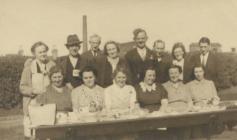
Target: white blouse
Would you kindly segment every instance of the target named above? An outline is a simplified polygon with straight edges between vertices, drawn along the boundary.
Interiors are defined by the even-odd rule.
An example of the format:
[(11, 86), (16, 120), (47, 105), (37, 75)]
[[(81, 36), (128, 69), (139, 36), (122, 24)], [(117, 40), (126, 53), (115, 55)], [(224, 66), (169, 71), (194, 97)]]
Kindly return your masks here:
[(114, 84), (105, 89), (104, 93), (105, 99), (105, 108), (110, 110), (117, 109), (125, 109), (123, 110), (130, 109), (134, 109), (136, 101), (136, 94), (135, 90), (132, 86), (128, 85), (123, 86), (125, 87), (120, 88), (118, 85)]

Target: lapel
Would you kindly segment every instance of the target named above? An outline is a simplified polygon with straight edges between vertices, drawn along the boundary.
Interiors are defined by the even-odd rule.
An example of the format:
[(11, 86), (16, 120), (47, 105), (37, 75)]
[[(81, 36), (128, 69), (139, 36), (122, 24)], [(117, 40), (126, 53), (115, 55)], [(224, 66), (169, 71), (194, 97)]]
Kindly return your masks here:
[[(138, 63), (144, 62), (143, 61), (139, 54), (137, 50), (137, 48), (135, 48), (134, 51), (134, 55), (133, 55), (135, 60), (137, 60)], [(135, 62), (136, 62), (137, 61), (135, 61)]]
[(205, 69), (209, 69), (210, 64), (211, 65), (213, 57), (213, 55), (210, 51), (209, 54), (207, 58), (206, 63)]

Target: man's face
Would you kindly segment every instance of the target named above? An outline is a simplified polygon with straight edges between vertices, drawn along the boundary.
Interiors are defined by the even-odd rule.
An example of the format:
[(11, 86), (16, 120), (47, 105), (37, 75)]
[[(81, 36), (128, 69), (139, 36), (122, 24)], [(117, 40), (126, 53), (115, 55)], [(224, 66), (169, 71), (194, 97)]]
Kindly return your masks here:
[(69, 53), (71, 56), (77, 56), (79, 53), (80, 46), (78, 45), (72, 45), (74, 46), (70, 46), (68, 47)]
[(41, 46), (36, 47), (34, 53), (34, 54), (36, 58), (37, 59), (41, 61), (41, 62), (45, 62), (47, 59), (47, 50), (45, 46), (41, 45)]
[(98, 37), (95, 37), (91, 38), (89, 42), (91, 47), (91, 50), (96, 51), (100, 48), (99, 47), (101, 41)]
[(158, 44), (157, 42), (153, 48), (157, 55), (159, 57), (163, 55), (165, 50), (165, 44), (161, 42), (158, 42)]
[(146, 46), (147, 36), (145, 32), (139, 32), (137, 36), (136, 36), (134, 40), (137, 46), (137, 47), (141, 48), (144, 48)]
[(179, 79), (180, 72), (179, 72), (178, 68), (173, 68), (169, 69), (169, 76), (171, 81), (173, 82), (177, 82)]
[(202, 67), (195, 67), (194, 70), (194, 74), (197, 80), (199, 81), (203, 79), (204, 77), (204, 71)]
[(201, 54), (205, 55), (205, 54), (209, 52), (210, 45), (207, 43), (202, 43), (202, 42), (198, 45), (200, 46), (200, 50)]

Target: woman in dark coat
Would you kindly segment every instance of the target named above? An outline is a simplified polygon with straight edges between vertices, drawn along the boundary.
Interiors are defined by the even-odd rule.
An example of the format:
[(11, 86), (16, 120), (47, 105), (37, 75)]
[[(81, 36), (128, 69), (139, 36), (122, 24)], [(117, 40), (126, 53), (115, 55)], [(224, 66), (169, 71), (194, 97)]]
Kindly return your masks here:
[[(127, 69), (128, 69), (127, 63), (126, 63), (125, 59), (119, 57), (119, 51), (120, 53), (119, 47), (117, 43), (113, 41), (110, 41), (106, 43), (105, 42), (104, 51), (105, 56), (103, 56), (99, 57), (96, 61), (95, 66), (98, 72), (98, 77), (97, 82), (100, 86), (104, 87), (104, 88), (109, 86), (113, 84), (113, 80), (112, 75), (116, 68), (117, 69), (119, 67), (123, 67)], [(130, 83), (129, 81), (130, 78), (128, 77), (128, 83)]]

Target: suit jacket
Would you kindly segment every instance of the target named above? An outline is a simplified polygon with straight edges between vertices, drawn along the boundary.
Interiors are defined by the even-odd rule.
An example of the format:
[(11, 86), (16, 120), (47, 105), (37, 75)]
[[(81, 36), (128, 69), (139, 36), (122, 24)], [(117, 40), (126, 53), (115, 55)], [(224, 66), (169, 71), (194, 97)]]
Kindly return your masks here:
[(79, 75), (79, 77), (74, 77), (73, 74), (73, 70), (76, 69), (80, 70), (79, 71), (83, 70), (81, 69), (86, 66), (86, 62), (79, 54), (78, 56), (78, 60), (75, 68), (73, 68), (73, 67), (70, 61), (69, 56), (64, 56), (59, 59), (58, 64), (58, 65), (62, 67), (64, 76), (64, 84), (69, 83), (71, 84), (73, 88), (74, 88), (82, 84), (82, 79)]
[(166, 53), (161, 57), (161, 61), (158, 62), (158, 58), (156, 56), (155, 62), (156, 76), (156, 80), (157, 82), (162, 84), (163, 83), (167, 82), (169, 80), (169, 76), (168, 71), (169, 68), (172, 63), (172, 60), (170, 55)]
[(133, 48), (132, 50), (128, 51), (126, 55), (125, 54), (125, 58), (128, 64), (129, 68), (131, 72), (131, 80), (133, 85), (135, 85), (139, 83), (143, 80), (144, 72), (145, 72), (145, 68), (149, 66), (155, 66), (155, 56), (153, 52), (150, 49), (146, 48), (147, 50), (146, 56), (144, 62), (138, 53), (137, 50), (137, 48)]
[[(102, 56), (97, 59), (96, 60), (96, 69), (98, 73), (97, 74), (97, 82), (99, 86), (100, 84), (100, 86), (105, 88), (113, 84), (113, 76), (112, 67), (108, 60), (106, 56)], [(131, 81), (129, 75), (130, 75), (130, 71), (128, 66), (126, 60), (122, 58), (119, 58), (119, 63), (118, 61), (117, 67), (123, 67), (127, 69), (128, 74), (127, 79), (127, 83), (130, 84), (131, 84)]]
[[(217, 81), (218, 71), (218, 59), (216, 55), (217, 54), (215, 54), (211, 52), (210, 51), (207, 59), (206, 65), (204, 69), (205, 73), (204, 76), (207, 80), (211, 80), (214, 81), (215, 85)], [(201, 62), (200, 56), (201, 54), (199, 53), (193, 56), (193, 57), (195, 64), (199, 64), (200, 66)]]
[(91, 50), (84, 52), (81, 56), (85, 61), (86, 65), (94, 66), (95, 68), (95, 60), (99, 58), (100, 56), (104, 55), (102, 51), (100, 49), (97, 53), (97, 56), (93, 56), (92, 51), (93, 50)]

